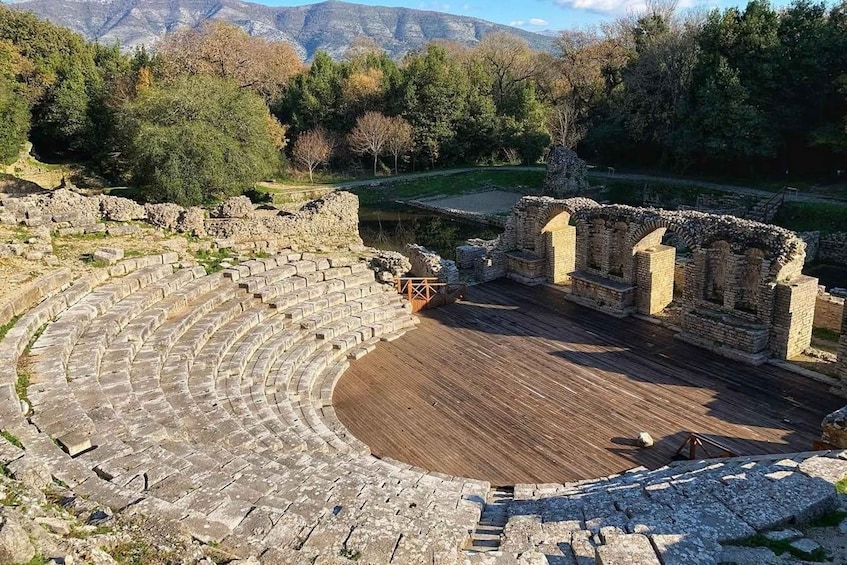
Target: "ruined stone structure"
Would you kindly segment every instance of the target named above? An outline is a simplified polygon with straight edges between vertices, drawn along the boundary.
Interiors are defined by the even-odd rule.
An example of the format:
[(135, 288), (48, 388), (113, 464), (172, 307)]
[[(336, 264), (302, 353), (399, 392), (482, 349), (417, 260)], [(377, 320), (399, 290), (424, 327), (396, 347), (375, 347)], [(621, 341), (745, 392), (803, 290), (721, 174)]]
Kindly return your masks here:
[(426, 277), (437, 278), (442, 282), (450, 284), (454, 284), (459, 282), (459, 271), (455, 261), (443, 258), (436, 253), (422, 246), (413, 244), (409, 244), (406, 248), (406, 252), (409, 257), (411, 265), (410, 273), (416, 277)]
[[(476, 245), (478, 252), (460, 248), (462, 254), (486, 280), (504, 275), (527, 284), (553, 283), (570, 285), (569, 299), (616, 316), (658, 313), (670, 304), (676, 294), (683, 308), (679, 338), (736, 359), (757, 364), (773, 356), (785, 359), (801, 353), (810, 343), (817, 291), (817, 279), (802, 275), (805, 243), (792, 232), (777, 227), (728, 216), (719, 216), (693, 211), (672, 211), (616, 205), (601, 205), (585, 197), (560, 200), (547, 197), (524, 197), (515, 207), (499, 240)], [(680, 269), (676, 257), (681, 249), (691, 255)]]
[(215, 239), (220, 246), (240, 250), (273, 253), (286, 249), (347, 249), (361, 247), (362, 242), (358, 233), (358, 198), (348, 192), (335, 192), (311, 202), (295, 213), (270, 211), (256, 212), (246, 197), (234, 197), (211, 210), (210, 218), (204, 209), (197, 207), (186, 208), (170, 203), (140, 205), (129, 199), (107, 195), (87, 196), (64, 189), (22, 196), (0, 193), (0, 223), (50, 229), (62, 235), (97, 233), (120, 235), (138, 232), (138, 226), (126, 222), (143, 221), (161, 229)]
[(563, 146), (556, 146), (551, 151), (547, 160), (547, 169), (543, 187), (545, 194), (553, 195), (560, 198), (582, 194), (588, 188), (587, 175), (587, 164), (572, 150)]

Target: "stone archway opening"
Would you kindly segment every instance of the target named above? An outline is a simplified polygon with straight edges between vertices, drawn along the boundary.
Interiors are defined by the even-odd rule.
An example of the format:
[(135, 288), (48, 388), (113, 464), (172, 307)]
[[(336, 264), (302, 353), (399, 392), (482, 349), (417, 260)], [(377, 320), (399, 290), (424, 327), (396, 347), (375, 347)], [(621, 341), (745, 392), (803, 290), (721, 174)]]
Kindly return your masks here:
[(548, 280), (553, 284), (568, 286), (571, 282), (571, 274), (576, 270), (576, 243), (577, 237), (576, 226), (571, 224), (571, 215), (564, 210), (555, 215), (542, 227), (541, 232), (547, 257)]
[(664, 319), (674, 325), (679, 325), (679, 314), (682, 308), (687, 268), (691, 263), (692, 251), (685, 238), (666, 227), (659, 227), (645, 235), (634, 245), (631, 251), (634, 263), (634, 280), (636, 287), (636, 308), (639, 313)]

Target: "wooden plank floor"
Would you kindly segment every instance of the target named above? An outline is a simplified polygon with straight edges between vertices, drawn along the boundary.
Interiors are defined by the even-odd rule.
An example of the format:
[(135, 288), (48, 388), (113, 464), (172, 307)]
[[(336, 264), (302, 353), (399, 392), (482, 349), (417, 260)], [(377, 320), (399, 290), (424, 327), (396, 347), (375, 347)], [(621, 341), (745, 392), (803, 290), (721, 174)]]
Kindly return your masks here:
[[(378, 456), (387, 456), (435, 471), (487, 480), (495, 484), (561, 482), (612, 474), (641, 464), (652, 469), (668, 462), (689, 431), (708, 434), (743, 455), (804, 451), (819, 437), (822, 417), (844, 404), (823, 385), (771, 366), (749, 367), (674, 340), (670, 330), (632, 318), (620, 320), (565, 301), (558, 291), (548, 288), (530, 288), (503, 280), (472, 287), (465, 302), (421, 313), (420, 327), (391, 343), (383, 343), (363, 359), (353, 362), (335, 389), (334, 404), (340, 420)], [(650, 450), (635, 448), (630, 441), (641, 431), (649, 431), (657, 442)]]

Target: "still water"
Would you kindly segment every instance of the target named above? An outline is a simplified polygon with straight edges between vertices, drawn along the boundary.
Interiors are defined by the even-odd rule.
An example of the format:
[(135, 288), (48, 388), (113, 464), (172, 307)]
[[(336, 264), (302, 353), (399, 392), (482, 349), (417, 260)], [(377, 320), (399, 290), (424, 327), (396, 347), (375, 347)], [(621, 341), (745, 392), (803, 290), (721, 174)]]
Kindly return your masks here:
[(469, 238), (493, 239), (503, 231), (499, 228), (474, 222), (454, 219), (431, 212), (401, 205), (388, 203), (377, 207), (361, 207), (359, 211), (359, 231), (365, 245), (383, 249), (403, 252), (406, 244), (416, 243), (432, 250), (449, 259), (455, 259), (455, 248)]

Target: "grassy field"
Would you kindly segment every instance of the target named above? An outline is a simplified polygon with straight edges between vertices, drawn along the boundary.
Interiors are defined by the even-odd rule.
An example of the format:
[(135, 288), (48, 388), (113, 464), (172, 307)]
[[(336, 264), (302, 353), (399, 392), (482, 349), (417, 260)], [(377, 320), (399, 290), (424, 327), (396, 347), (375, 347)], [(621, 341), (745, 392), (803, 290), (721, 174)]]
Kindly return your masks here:
[(429, 197), (439, 195), (456, 195), (490, 189), (514, 191), (531, 194), (540, 192), (544, 177), (544, 172), (539, 170), (480, 170), (433, 177), (412, 179), (378, 186), (365, 186), (352, 189), (359, 197), (362, 205), (373, 205), (383, 202), (390, 202), (398, 200)]
[(847, 230), (847, 206), (835, 206), (822, 203), (788, 202), (783, 205), (773, 221), (774, 224), (796, 231), (820, 231), (825, 234)]

